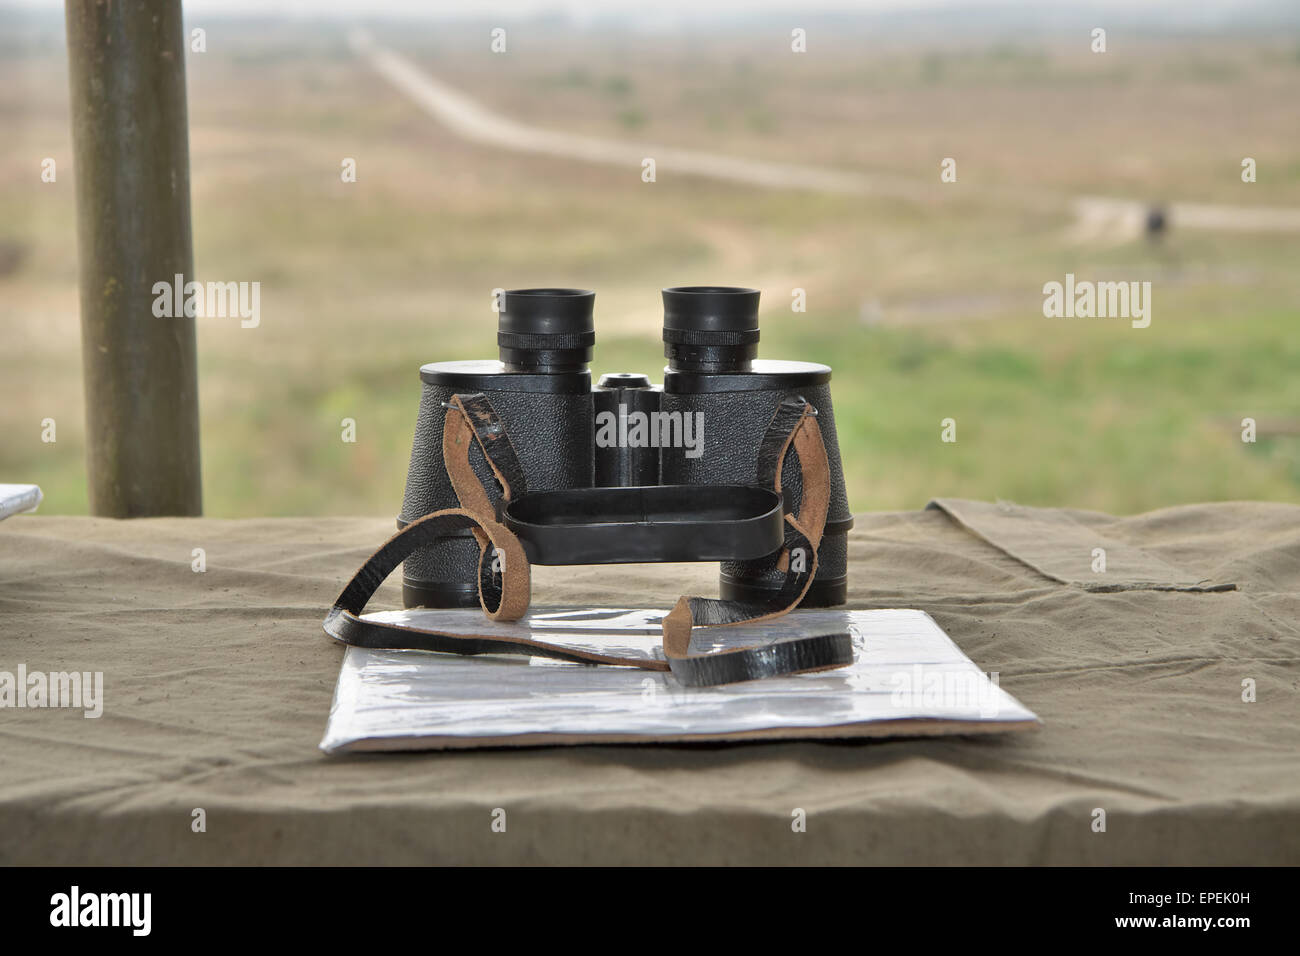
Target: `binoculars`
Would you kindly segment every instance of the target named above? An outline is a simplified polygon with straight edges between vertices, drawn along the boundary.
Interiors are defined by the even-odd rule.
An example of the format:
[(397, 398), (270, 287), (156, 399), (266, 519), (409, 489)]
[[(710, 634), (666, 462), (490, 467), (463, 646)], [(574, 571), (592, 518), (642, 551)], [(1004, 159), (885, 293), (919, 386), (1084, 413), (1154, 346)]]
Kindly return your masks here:
[[(482, 393), (496, 412), (525, 476), (531, 506), (521, 519), (538, 532), (524, 541), (531, 561), (542, 564), (617, 563), (650, 560), (721, 560), (720, 595), (726, 600), (762, 605), (775, 601), (786, 577), (778, 543), (753, 536), (763, 505), (735, 486), (755, 486), (764, 435), (781, 403), (796, 399), (813, 406), (829, 466), (829, 503), (813, 581), (800, 606), (827, 607), (846, 602), (847, 533), (852, 526), (834, 421), (828, 365), (757, 359), (759, 290), (727, 287), (680, 287), (663, 289), (665, 369), (661, 386), (636, 373), (605, 374), (593, 387), (588, 366), (594, 351), (594, 292), (575, 289), (514, 289), (499, 296), (498, 360), (438, 361), (419, 368), (423, 388), (398, 528), (435, 511), (460, 506), (442, 457), (444, 423), (452, 396)], [(466, 530), (412, 553), (403, 564), (403, 599), (406, 607), (477, 607), (481, 549)], [(797, 513), (802, 498), (801, 469), (794, 446), (787, 451), (776, 512)], [(650, 555), (639, 545), (636, 530), (650, 525), (669, 530), (670, 547)], [(485, 486), (493, 482), (491, 464), (477, 447), (470, 448), (470, 464)]]

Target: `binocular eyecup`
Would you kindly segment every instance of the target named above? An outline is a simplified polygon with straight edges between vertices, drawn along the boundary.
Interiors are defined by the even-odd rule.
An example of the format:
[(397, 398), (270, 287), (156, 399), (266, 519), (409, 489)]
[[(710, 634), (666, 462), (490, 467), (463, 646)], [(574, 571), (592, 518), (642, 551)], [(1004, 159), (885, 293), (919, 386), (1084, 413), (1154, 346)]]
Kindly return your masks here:
[(760, 291), (747, 288), (707, 286), (668, 287), (662, 290), (664, 311), (663, 330), (664, 354), (673, 370), (707, 372), (738, 372), (749, 371), (756, 356), (759, 338), (758, 311)]
[[(758, 320), (759, 290), (746, 288), (714, 286), (687, 286), (662, 289), (664, 312), (662, 336), (670, 369), (701, 372), (748, 372), (756, 356), (760, 334)], [(579, 371), (591, 361), (595, 337), (593, 315), (594, 291), (560, 288), (505, 290), (501, 301), (497, 335), (500, 361), (511, 371)]]
[(595, 339), (593, 312), (595, 293), (589, 290), (557, 288), (508, 290), (502, 295), (497, 334), (500, 361), (511, 371), (561, 372), (583, 370), (592, 358)]

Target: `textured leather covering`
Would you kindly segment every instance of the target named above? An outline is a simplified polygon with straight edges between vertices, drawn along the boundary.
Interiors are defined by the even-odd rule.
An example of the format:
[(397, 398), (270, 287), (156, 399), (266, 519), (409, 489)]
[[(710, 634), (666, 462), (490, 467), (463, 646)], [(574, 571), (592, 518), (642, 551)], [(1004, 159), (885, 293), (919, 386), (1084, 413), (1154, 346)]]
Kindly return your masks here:
[[(591, 394), (548, 394), (510, 390), (510, 374), (501, 374), (502, 389), (483, 389), (510, 436), (529, 487), (534, 490), (590, 487), (593, 479), (593, 418)], [(433, 511), (458, 507), (459, 503), (443, 463), (442, 448), (445, 404), (456, 392), (450, 387), (424, 383), (401, 514), (402, 522), (411, 522)], [(465, 586), (469, 606), (477, 605), (473, 589), (478, 573), (479, 549), (467, 530), (414, 553), (404, 563), (404, 577), (407, 582), (459, 584)], [(496, 483), (480, 449), (470, 451), (470, 464), (481, 480), (492, 485)]]

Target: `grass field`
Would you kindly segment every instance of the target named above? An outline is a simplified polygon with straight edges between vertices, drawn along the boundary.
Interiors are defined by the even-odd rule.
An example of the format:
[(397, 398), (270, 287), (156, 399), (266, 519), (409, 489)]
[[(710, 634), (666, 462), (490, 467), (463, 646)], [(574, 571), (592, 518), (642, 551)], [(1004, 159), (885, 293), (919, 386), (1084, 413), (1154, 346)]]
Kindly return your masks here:
[[(807, 55), (790, 54), (787, 33), (754, 25), (719, 36), (678, 37), (578, 30), (549, 22), (512, 25), (507, 55), (490, 54), (485, 25), (375, 29), (377, 37), (495, 111), (548, 128), (876, 174), (879, 194), (832, 196), (662, 175), (651, 185), (629, 170), (483, 148), (434, 123), (349, 53), (341, 28), (227, 23), (208, 27), (208, 52), (188, 57), (196, 268), (200, 279), (262, 283), (262, 325), (247, 330), (231, 319), (199, 320), (205, 507), (212, 516), (397, 513), (419, 392), (416, 368), (425, 361), (494, 355), (492, 288), (566, 284), (597, 289), (597, 371), (661, 369), (658, 288), (693, 283), (757, 285), (764, 293), (762, 355), (829, 362), (854, 510), (917, 508), (941, 494), (1131, 513), (1191, 501), (1242, 498), (1300, 501), (1300, 235), (1179, 230), (1176, 221), (1160, 243), (1125, 236), (1073, 239), (1070, 199), (1078, 194), (1267, 207), (1300, 206), (1300, 36), (1286, 33), (1229, 38), (1111, 37), (1110, 53), (1090, 54), (1086, 35), (901, 42), (850, 29), (811, 36)], [(40, 482), (50, 514), (86, 511), (72, 166), (62, 42), (57, 23), (6, 40), (0, 58), (0, 381), (0, 481)], [(1081, 279), (1151, 281), (1152, 325), (1134, 330), (1125, 319), (1044, 319), (1042, 286), (1071, 272)], [(958, 182), (939, 183), (941, 158), (957, 159)], [(357, 159), (358, 182), (340, 182), (341, 158)], [(1258, 160), (1258, 183), (1241, 182), (1241, 159)], [(58, 182), (40, 182), (40, 161), (56, 158)], [(357, 443), (340, 441), (341, 419), (356, 419)], [(1258, 420), (1258, 442), (1242, 443), (1244, 417)], [(790, 311), (792, 289), (806, 289), (808, 312)], [(957, 442), (940, 441), (942, 419), (957, 421)], [(43, 419), (57, 420), (57, 442), (41, 442)]]

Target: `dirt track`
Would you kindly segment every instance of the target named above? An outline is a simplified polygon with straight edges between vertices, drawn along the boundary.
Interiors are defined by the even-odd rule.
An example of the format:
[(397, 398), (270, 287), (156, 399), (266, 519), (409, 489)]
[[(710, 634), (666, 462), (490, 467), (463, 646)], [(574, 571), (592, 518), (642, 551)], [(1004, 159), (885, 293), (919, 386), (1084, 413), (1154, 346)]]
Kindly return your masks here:
[[(878, 195), (919, 200), (934, 198), (934, 188), (906, 179), (863, 174), (817, 166), (769, 162), (700, 151), (567, 133), (523, 124), (496, 113), (424, 71), (400, 55), (375, 43), (367, 33), (357, 30), (348, 35), (351, 48), (392, 85), (438, 121), (467, 140), (499, 148), (617, 166), (639, 172), (646, 157), (654, 158), (657, 176), (685, 174), (769, 188), (800, 189), (851, 195)], [(1077, 242), (1118, 244), (1141, 236), (1150, 206), (1140, 201), (1102, 197), (1052, 197), (1035, 191), (1018, 193), (999, 190), (990, 193), (990, 200), (1055, 205), (1069, 210), (1073, 218), (1066, 237)], [(1167, 221), (1176, 228), (1269, 232), (1300, 232), (1300, 209), (1232, 206), (1174, 202), (1164, 205)]]

